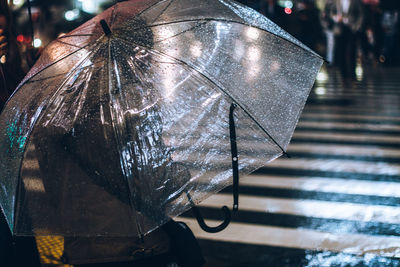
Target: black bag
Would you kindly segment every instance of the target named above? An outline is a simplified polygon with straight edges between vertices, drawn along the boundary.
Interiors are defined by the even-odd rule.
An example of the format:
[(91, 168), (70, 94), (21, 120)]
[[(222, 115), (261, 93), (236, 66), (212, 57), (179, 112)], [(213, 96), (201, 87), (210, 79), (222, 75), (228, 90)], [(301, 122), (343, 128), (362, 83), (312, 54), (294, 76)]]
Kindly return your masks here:
[[(201, 252), (201, 249), (195, 237), (189, 227), (184, 222), (176, 222), (171, 220), (159, 229), (147, 235), (143, 239), (144, 243), (131, 243), (130, 246), (147, 247), (147, 249), (139, 249), (135, 250), (131, 261), (120, 261), (125, 258), (114, 258), (114, 262), (110, 262), (101, 264), (90, 264), (86, 256), (87, 264), (77, 265), (73, 265), (76, 267), (124, 267), (128, 266), (143, 267), (164, 267), (168, 266), (191, 267), (199, 267), (203, 266), (205, 262)], [(78, 251), (78, 246), (73, 252), (70, 248), (68, 253), (75, 253), (75, 262), (78, 258), (78, 254), (83, 260), (85, 257), (85, 253), (89, 251), (90, 242), (88, 239), (85, 244), (83, 240), (78, 241), (74, 244), (80, 243), (85, 246), (84, 251)], [(101, 242), (104, 247), (104, 252), (108, 249), (115, 252), (115, 248), (122, 248), (113, 242), (117, 241), (109, 239)], [(166, 248), (162, 246), (166, 240), (168, 244), (168, 251), (164, 251), (159, 248)], [(96, 259), (97, 262), (101, 256), (99, 253), (96, 253)], [(155, 242), (153, 248), (148, 247), (151, 242)], [(92, 244), (96, 241), (92, 239)], [(157, 243), (157, 240), (162, 243)], [(98, 243), (97, 247), (100, 248)], [(112, 260), (110, 257), (108, 260)], [(110, 254), (110, 252), (105, 253)]]

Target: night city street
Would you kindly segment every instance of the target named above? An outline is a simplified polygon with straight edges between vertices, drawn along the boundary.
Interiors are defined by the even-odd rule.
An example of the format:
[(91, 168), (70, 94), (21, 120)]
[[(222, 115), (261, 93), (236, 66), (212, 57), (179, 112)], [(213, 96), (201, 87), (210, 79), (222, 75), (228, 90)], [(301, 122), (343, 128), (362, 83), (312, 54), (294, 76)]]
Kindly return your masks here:
[(0, 267), (267, 267), (400, 266), (400, 0), (0, 0)]

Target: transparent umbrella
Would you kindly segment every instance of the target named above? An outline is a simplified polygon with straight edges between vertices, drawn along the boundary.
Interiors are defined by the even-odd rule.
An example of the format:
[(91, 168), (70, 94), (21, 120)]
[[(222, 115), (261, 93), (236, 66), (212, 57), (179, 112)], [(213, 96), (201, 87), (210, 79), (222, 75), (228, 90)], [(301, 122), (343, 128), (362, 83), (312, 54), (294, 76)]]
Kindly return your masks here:
[(284, 154), (323, 59), (257, 12), (233, 1), (225, 0), (143, 0), (121, 2), (74, 30), (49, 44), (9, 101), (0, 117), (0, 198), (2, 210), (14, 235), (113, 236), (136, 236), (146, 234), (232, 183), (237, 174), (247, 174)]

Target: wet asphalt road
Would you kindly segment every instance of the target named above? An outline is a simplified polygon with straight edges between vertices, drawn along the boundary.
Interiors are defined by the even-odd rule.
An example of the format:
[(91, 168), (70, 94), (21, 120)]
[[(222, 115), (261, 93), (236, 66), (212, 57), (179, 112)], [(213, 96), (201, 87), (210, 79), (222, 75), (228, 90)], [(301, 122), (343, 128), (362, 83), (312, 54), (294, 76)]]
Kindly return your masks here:
[[(310, 95), (288, 150), (291, 158), (280, 158), (241, 180), (240, 209), (227, 229), (218, 234), (207, 234), (200, 230), (188, 213), (180, 218), (187, 222), (198, 238), (207, 261), (207, 266), (400, 266), (400, 68), (365, 67), (358, 66), (356, 82), (343, 82), (336, 70), (323, 68)], [(231, 188), (227, 189), (201, 204), (201, 211), (209, 223), (220, 220), (219, 208), (223, 205), (232, 206)]]

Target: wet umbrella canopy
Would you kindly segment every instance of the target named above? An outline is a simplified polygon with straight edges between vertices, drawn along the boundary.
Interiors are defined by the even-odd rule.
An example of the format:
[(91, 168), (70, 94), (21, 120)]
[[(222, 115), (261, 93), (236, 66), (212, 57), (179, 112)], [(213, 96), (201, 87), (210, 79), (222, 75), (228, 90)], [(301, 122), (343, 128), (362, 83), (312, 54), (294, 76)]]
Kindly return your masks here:
[(135, 236), (149, 232), (157, 227), (232, 183), (232, 166), (229, 118), (231, 104), (237, 104), (234, 115), (240, 174), (247, 174), (284, 153), (313, 83), (322, 63), (321, 58), (260, 14), (233, 1), (225, 0), (169, 0), (163, 1), (145, 0), (121, 2), (73, 31), (50, 44), (9, 101), (0, 117), (0, 201), (9, 225), (15, 235), (37, 235), (60, 234), (66, 236)]

